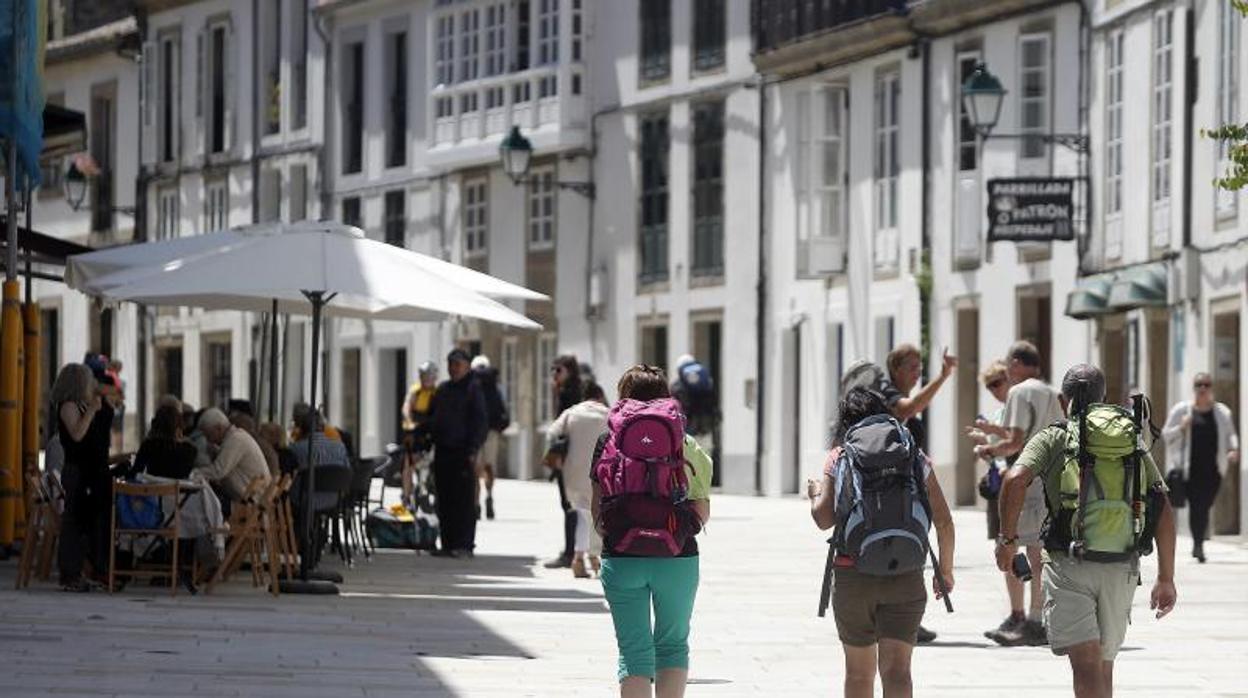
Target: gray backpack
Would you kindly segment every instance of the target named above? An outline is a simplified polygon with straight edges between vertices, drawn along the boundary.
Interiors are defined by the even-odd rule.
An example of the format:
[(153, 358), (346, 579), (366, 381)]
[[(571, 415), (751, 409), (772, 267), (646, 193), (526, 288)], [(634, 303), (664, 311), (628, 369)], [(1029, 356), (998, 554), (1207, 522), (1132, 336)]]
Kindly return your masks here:
[(924, 476), (924, 457), (905, 428), (889, 415), (877, 415), (861, 421), (847, 432), (836, 471), (835, 486), (837, 521), (833, 544), (839, 553), (852, 557), (859, 573), (880, 576), (895, 576), (922, 569), (929, 554), (928, 534), (931, 526), (931, 516)]

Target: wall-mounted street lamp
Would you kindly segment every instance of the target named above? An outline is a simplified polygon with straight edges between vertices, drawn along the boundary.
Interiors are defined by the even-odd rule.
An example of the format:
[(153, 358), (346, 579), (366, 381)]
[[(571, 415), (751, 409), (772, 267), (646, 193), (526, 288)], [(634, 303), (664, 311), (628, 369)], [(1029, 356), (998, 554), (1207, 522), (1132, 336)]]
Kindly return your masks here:
[[(528, 183), (533, 151), (532, 145), (528, 139), (522, 135), (518, 126), (513, 126), (511, 132), (501, 141), (499, 149), (503, 170), (514, 183), (519, 185)], [(574, 182), (556, 181), (555, 183), (559, 188), (573, 191), (593, 200), (596, 192), (594, 182)]]
[[(77, 159), (71, 159), (71, 163), (63, 179), (63, 192), (67, 202), (75, 212), (81, 209), (86, 198), (89, 177), (95, 176), (95, 172), (85, 172), (79, 168)], [(135, 217), (135, 208), (128, 206), (109, 206), (111, 211)]]
[(1062, 145), (1078, 153), (1086, 153), (1088, 149), (1088, 138), (1081, 134), (1010, 134), (994, 133), (1000, 114), (1004, 98), (1007, 92), (998, 78), (989, 71), (984, 63), (980, 62), (963, 84), (961, 90), (963, 104), (972, 126), (981, 139), (986, 140), (993, 137), (1018, 139), (1027, 138), (1037, 139), (1045, 143)]

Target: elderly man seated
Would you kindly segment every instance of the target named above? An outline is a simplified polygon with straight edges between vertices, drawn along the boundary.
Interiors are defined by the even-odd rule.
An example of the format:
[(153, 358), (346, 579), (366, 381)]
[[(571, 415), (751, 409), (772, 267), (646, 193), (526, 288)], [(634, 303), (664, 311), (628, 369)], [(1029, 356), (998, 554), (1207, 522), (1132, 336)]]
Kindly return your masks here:
[(197, 426), (211, 447), (217, 449), (215, 457), (209, 465), (195, 468), (191, 476), (201, 475), (215, 486), (229, 500), (239, 500), (253, 480), (259, 480), (267, 485), (270, 479), (269, 468), (261, 448), (247, 432), (232, 425), (224, 413), (215, 408), (209, 408), (201, 416)]

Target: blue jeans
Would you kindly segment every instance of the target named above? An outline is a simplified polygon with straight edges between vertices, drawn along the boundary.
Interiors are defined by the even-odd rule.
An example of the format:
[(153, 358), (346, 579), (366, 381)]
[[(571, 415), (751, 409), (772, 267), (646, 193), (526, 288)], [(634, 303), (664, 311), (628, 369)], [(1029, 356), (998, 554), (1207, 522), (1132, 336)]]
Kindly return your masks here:
[[(620, 656), (618, 677), (621, 681), (630, 676), (642, 676), (654, 679), (658, 670), (688, 668), (690, 620), (699, 580), (699, 557), (678, 558), (606, 558), (602, 560), (601, 579), (612, 616)], [(654, 622), (651, 626), (651, 608), (654, 612)]]

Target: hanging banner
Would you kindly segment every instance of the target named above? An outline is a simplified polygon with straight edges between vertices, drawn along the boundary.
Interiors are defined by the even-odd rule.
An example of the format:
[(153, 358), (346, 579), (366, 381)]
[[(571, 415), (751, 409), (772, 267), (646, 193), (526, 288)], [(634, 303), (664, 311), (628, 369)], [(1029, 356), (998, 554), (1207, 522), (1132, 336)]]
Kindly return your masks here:
[(17, 146), (19, 176), (16, 184), (21, 189), (21, 182), (29, 178), (31, 185), (38, 185), (40, 177), (39, 162), (43, 138), (43, 117), (44, 99), (42, 79), (46, 33), (46, 2), (42, 0), (0, 0), (0, 138), (11, 139)]
[(1073, 212), (1073, 193), (1075, 180), (1071, 178), (1002, 178), (988, 180), (987, 187), (989, 196), (988, 213), (989, 222), (988, 241), (1047, 242), (1057, 240), (1068, 241), (1074, 239)]

